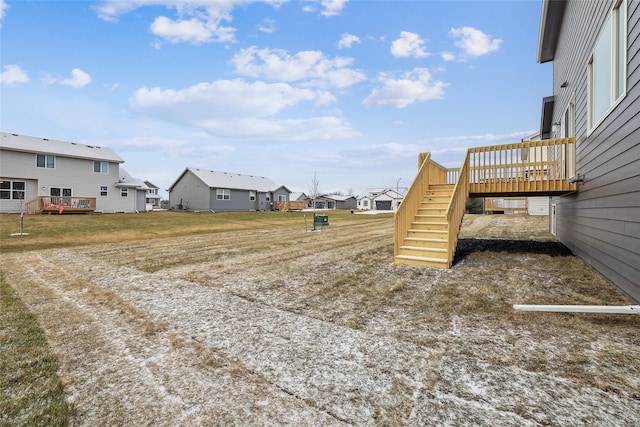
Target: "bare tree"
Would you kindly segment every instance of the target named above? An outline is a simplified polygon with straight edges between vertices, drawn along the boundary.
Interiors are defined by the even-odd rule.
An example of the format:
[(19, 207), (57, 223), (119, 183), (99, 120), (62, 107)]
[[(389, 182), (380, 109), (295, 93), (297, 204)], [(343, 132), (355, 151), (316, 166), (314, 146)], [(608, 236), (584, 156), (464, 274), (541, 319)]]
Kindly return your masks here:
[(314, 176), (308, 188), (309, 191), (309, 195), (312, 199), (313, 209), (313, 230), (316, 231), (316, 198), (319, 197), (319, 181), (317, 178), (316, 172), (314, 172)]

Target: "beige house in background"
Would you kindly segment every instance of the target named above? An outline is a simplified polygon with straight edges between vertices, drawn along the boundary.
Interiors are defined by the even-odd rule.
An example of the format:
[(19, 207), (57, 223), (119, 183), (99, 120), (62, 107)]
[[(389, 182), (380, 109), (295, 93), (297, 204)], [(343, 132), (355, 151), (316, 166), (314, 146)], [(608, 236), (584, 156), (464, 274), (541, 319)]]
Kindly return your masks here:
[(125, 161), (109, 148), (72, 142), (52, 140), (3, 132), (0, 137), (0, 213), (16, 213), (21, 211), (28, 202), (39, 198), (46, 199), (48, 204), (59, 205), (67, 210), (80, 209), (85, 212), (89, 211), (104, 212), (137, 212), (146, 210), (144, 197), (140, 198), (140, 192), (146, 193), (146, 186), (140, 181), (133, 178), (119, 166)]

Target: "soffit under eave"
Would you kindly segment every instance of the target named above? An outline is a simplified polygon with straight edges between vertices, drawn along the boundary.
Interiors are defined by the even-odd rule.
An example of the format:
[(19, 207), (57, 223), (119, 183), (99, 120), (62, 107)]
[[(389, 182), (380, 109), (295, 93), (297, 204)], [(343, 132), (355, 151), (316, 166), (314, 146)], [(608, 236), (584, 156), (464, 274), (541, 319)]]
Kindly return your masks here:
[(543, 63), (548, 62), (554, 59), (557, 45), (566, 7), (567, 0), (543, 0), (539, 33), (539, 38), (537, 56), (537, 63)]

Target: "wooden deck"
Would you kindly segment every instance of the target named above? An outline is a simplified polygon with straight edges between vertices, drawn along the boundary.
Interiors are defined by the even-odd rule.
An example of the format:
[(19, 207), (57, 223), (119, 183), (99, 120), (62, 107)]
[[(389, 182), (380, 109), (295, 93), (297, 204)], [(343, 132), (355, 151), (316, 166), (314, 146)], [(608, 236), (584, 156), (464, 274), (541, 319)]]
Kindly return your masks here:
[(60, 214), (67, 213), (90, 213), (95, 211), (96, 207), (96, 198), (84, 197), (49, 196), (48, 196), (40, 196), (25, 203), (25, 211), (27, 214), (54, 213)]
[(282, 201), (277, 201), (279, 202), (274, 202), (274, 209), (278, 211), (284, 212), (293, 211), (302, 211), (305, 207), (305, 201), (290, 201), (286, 202)]
[(445, 168), (432, 160), (429, 153), (420, 153), (418, 173), (395, 214), (394, 263), (444, 268), (450, 268), (454, 257), (460, 228), (468, 197), (518, 197), (558, 195), (577, 191), (577, 183), (570, 181), (575, 175), (575, 138), (527, 142), (469, 149), (462, 168)]

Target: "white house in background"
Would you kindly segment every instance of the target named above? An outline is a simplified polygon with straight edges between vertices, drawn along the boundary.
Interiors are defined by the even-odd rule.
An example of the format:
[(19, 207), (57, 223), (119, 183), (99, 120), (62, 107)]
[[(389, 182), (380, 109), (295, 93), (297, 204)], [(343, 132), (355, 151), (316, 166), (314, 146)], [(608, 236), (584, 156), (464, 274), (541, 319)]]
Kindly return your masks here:
[(142, 180), (132, 177), (127, 171), (120, 167), (119, 179), (115, 186), (119, 189), (121, 198), (129, 204), (123, 210), (128, 213), (132, 211), (139, 212), (148, 211), (152, 210), (152, 206), (146, 203), (147, 195), (149, 188)]
[(548, 196), (542, 196), (538, 197), (528, 197), (528, 209), (527, 211), (529, 215), (549, 215), (549, 211), (550, 199)]
[[(129, 187), (120, 182), (121, 176), (120, 164), (125, 163), (116, 153), (109, 148), (72, 142), (52, 140), (3, 132), (0, 136), (0, 212), (6, 213), (22, 211), (23, 205), (33, 200), (48, 200), (49, 204), (64, 205), (68, 212), (72, 210), (113, 212), (117, 211), (132, 212), (139, 211), (136, 201), (137, 191), (128, 191)], [(87, 207), (87, 200), (92, 204), (89, 210)]]
[(404, 195), (401, 191), (389, 188), (383, 188), (379, 189), (370, 189), (363, 194), (357, 197), (357, 208), (361, 210), (380, 210), (395, 211), (403, 199)]
[(146, 204), (151, 205), (151, 209), (159, 209), (161, 204), (161, 197), (159, 194), (159, 189), (161, 188), (146, 180), (145, 179), (144, 183), (148, 189), (146, 195)]
[(195, 168), (186, 168), (169, 189), (169, 205), (171, 209), (184, 210), (199, 210), (220, 212), (225, 211), (242, 211), (275, 210), (274, 202), (289, 202), (290, 191), (284, 185), (277, 185), (268, 178), (257, 176), (207, 170)]

